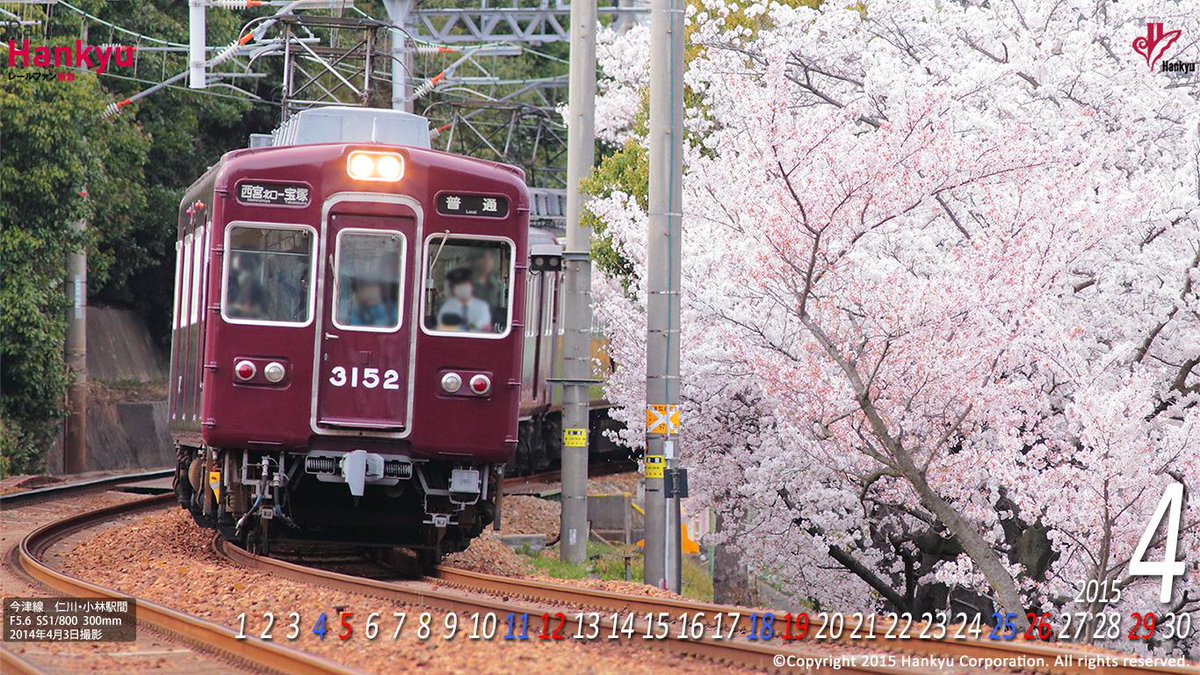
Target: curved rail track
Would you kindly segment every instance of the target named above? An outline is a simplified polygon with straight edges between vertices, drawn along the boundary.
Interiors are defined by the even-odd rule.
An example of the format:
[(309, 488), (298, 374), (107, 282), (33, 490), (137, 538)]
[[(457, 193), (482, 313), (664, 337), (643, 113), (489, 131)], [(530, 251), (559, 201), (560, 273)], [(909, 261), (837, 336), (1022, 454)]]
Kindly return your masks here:
[[(720, 614), (741, 613), (738, 631), (744, 634), (748, 628), (750, 610), (746, 608), (691, 601), (684, 599), (624, 594), (604, 590), (562, 585), (542, 580), (505, 577), (443, 566), (436, 568), (436, 578), (446, 583), (483, 592), (544, 602), (643, 615), (667, 612), (673, 617), (683, 614), (713, 616)], [(1011, 659), (1015, 657), (1041, 657), (1053, 664), (1057, 656), (1072, 656), (1077, 663), (1082, 657), (1096, 657), (1097, 653), (1084, 651), (1069, 645), (975, 640), (939, 639), (883, 640), (853, 641), (844, 637), (837, 643), (926, 656), (979, 659)], [(1196, 673), (1196, 669), (1148, 666), (1136, 668), (1102, 667), (1095, 672), (1116, 673)], [(814, 623), (808, 634), (812, 635), (819, 624)], [(881, 623), (878, 631), (886, 630), (887, 625)]]
[[(678, 615), (714, 617), (718, 614), (741, 613), (737, 631), (745, 635), (750, 609), (664, 597), (635, 595), (557, 584), (550, 581), (504, 577), (440, 566), (435, 577), (418, 581), (390, 581), (361, 577), (255, 555), (216, 537), (213, 549), (232, 563), (304, 583), (448, 611), (543, 615), (549, 606), (569, 607), (574, 611), (599, 610), (640, 618), (638, 632), (643, 632), (645, 614), (669, 614), (671, 629), (665, 639), (637, 641), (649, 647), (758, 670), (782, 670), (772, 664), (777, 655), (816, 659), (830, 656), (830, 644), (807, 641), (752, 642), (743, 638), (719, 640), (706, 635), (698, 639), (678, 637)], [(238, 639), (232, 630), (147, 601), (138, 600), (138, 620), (192, 643), (266, 670), (294, 673), (342, 673), (354, 672), (332, 661), (256, 638)], [(72, 596), (125, 598), (124, 594), (70, 576), (48, 566), (42, 559), (52, 545), (75, 533), (131, 514), (167, 506), (175, 499), (171, 493), (106, 507), (59, 520), (28, 533), (16, 550), (17, 563), (27, 574), (49, 587)], [(1057, 656), (1094, 657), (1098, 655), (1072, 646), (1035, 643), (1022, 644), (973, 640), (851, 640), (831, 643), (843, 649), (836, 654), (849, 655), (844, 649), (885, 651), (943, 658), (1002, 659), (1037, 656), (1053, 664)], [(1194, 673), (1193, 668), (1147, 667), (1102, 667), (1095, 672), (1116, 673)], [(925, 672), (892, 666), (871, 667), (859, 665), (840, 668), (847, 672), (870, 673)], [(0, 652), (5, 672), (30, 672), (30, 667), (13, 654)], [(604, 631), (615, 629), (612, 615), (600, 618)]]
[[(215, 551), (237, 565), (305, 583), (320, 585), (333, 590), (362, 594), (400, 603), (420, 605), (460, 613), (492, 613), (502, 616), (510, 613), (540, 616), (545, 612), (545, 607), (495, 596), (497, 592), (489, 589), (482, 592), (432, 586), (423, 582), (391, 582), (349, 575), (252, 554), (217, 537), (214, 542)], [(647, 646), (733, 665), (760, 670), (771, 668), (772, 659), (778, 654), (817, 658), (822, 655), (811, 649), (782, 649), (776, 646), (735, 640), (681, 639), (672, 630), (665, 639), (644, 641)], [(921, 671), (892, 668), (849, 667), (841, 669), (850, 673), (916, 673)], [(603, 620), (600, 625), (606, 630), (612, 630), (612, 622)], [(570, 604), (577, 606), (587, 603), (577, 596)], [(563, 598), (573, 589), (563, 588)]]
[[(184, 614), (158, 604), (137, 599), (137, 619), (186, 641), (260, 668), (276, 672), (297, 673), (350, 673), (355, 672), (334, 662), (254, 638), (238, 639), (233, 631), (225, 627)], [(74, 597), (108, 597), (118, 599), (128, 598), (125, 594), (84, 581), (54, 569), (44, 562), (43, 556), (51, 546), (74, 533), (111, 521), (115, 518), (165, 506), (176, 498), (172, 493), (102, 508), (62, 519), (34, 530), (23, 539), (16, 551), (17, 562), (30, 577), (55, 590)], [(19, 672), (22, 665), (14, 662), (12, 666)]]
[(32, 502), (58, 498), (79, 493), (107, 489), (124, 484), (129, 484), (171, 477), (175, 474), (175, 469), (163, 469), (129, 474), (123, 474), (54, 485), (0, 495), (0, 507), (11, 508)]

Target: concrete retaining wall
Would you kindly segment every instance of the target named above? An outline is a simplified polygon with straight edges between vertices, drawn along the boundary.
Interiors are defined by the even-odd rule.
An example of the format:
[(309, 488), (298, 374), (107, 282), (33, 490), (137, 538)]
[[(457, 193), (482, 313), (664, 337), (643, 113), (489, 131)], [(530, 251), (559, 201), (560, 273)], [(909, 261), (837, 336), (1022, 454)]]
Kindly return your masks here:
[[(163, 396), (167, 374), (168, 355), (155, 344), (140, 316), (130, 310), (105, 307), (88, 307), (87, 360), (92, 393), (89, 400), (87, 430), (89, 456), (87, 470), (104, 470), (173, 466), (175, 459), (173, 446), (169, 435), (167, 403)], [(62, 440), (61, 436), (48, 453), (47, 470), (53, 474), (62, 472)]]

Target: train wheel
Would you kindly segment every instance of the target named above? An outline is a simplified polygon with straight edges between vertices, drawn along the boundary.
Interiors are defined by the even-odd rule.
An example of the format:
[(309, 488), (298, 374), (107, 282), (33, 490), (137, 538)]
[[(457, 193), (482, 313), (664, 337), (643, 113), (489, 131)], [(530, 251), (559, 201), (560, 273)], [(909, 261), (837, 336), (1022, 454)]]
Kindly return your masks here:
[(256, 555), (264, 556), (268, 556), (270, 552), (269, 537), (269, 521), (259, 520), (255, 526), (246, 534), (245, 549)]

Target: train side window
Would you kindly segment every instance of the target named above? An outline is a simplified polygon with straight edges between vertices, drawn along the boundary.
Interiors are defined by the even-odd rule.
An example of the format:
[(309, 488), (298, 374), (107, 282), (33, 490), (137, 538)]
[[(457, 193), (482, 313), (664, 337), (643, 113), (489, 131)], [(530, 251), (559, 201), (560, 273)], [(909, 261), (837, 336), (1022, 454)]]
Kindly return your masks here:
[[(552, 276), (548, 276), (544, 286), (544, 304), (542, 336), (551, 336), (553, 329), (553, 323), (556, 295), (557, 295)], [(547, 271), (542, 274), (547, 275)]]
[(565, 328), (564, 317), (565, 313), (564, 304), (562, 297), (562, 289), (563, 279), (561, 275), (556, 275), (554, 286), (556, 290), (555, 294), (556, 296), (555, 311), (556, 315), (557, 335), (562, 337), (565, 333)]
[(511, 281), (513, 274), (513, 244), (506, 239), (461, 238), (433, 235), (426, 241), (426, 290), (423, 307), (423, 328), (428, 332), (452, 335), (469, 335), (475, 337), (502, 337), (508, 333), (510, 323)]
[(174, 292), (172, 321), (174, 329), (180, 328), (180, 298), (183, 272), (182, 268), (183, 254), (183, 247), (181, 241), (175, 241), (176, 261), (176, 268)]
[(311, 321), (313, 310), (314, 231), (310, 228), (278, 225), (255, 225), (232, 224), (226, 229), (226, 247), (222, 309), (223, 318), (231, 323), (268, 324), (303, 326)]
[(189, 325), (188, 319), (190, 308), (190, 276), (192, 264), (192, 243), (193, 239), (192, 234), (187, 234), (184, 239), (184, 246), (183, 263), (180, 274), (181, 278), (181, 295), (178, 319), (178, 327), (183, 328)]
[(401, 233), (394, 231), (362, 230), (347, 229), (338, 233), (336, 247), (334, 298), (334, 325), (341, 329), (386, 332), (396, 330), (402, 323), (401, 305), (403, 294), (403, 270), (405, 254), (405, 239)]
[(525, 337), (535, 337), (537, 333), (536, 304), (533, 299), (536, 297), (536, 290), (540, 281), (540, 275), (529, 274), (525, 277), (527, 281), (525, 310)]
[(191, 298), (192, 296), (192, 304), (189, 324), (198, 323), (201, 306), (203, 302), (202, 289), (203, 267), (205, 247), (205, 228), (202, 226), (195, 231), (194, 242)]

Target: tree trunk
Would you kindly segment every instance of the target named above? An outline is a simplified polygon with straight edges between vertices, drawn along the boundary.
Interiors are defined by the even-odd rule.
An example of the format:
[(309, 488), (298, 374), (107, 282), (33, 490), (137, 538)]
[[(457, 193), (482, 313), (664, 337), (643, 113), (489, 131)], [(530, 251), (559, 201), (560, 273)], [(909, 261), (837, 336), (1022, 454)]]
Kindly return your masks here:
[[(715, 547), (714, 558), (713, 585), (714, 603), (744, 606), (754, 606), (749, 580), (749, 570), (731, 545), (722, 544)], [(716, 523), (716, 531), (722, 531), (727, 519), (718, 513)]]

